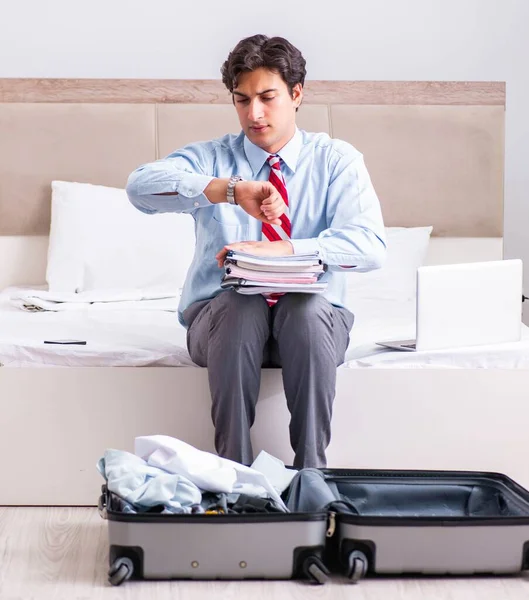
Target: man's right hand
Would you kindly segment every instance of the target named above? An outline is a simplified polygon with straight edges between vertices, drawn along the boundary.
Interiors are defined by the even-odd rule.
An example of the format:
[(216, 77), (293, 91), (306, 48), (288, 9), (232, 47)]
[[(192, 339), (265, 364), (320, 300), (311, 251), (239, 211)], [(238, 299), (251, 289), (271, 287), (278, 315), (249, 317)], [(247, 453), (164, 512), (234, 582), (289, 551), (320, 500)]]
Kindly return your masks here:
[(278, 190), (269, 181), (241, 181), (235, 184), (234, 197), (237, 204), (246, 212), (251, 216), (261, 221), (272, 224), (280, 225), (282, 221), (278, 218), (285, 212), (286, 206)]

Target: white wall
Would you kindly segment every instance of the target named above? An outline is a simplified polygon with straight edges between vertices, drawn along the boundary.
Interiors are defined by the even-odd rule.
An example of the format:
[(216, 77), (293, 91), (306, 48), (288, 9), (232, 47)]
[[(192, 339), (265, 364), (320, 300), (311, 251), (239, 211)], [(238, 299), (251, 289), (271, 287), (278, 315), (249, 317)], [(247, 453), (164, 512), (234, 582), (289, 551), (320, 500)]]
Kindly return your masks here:
[(250, 0), (201, 0), (196, 2), (172, 0), (93, 0), (81, 3), (68, 0), (28, 1), (0, 0), (2, 23), (0, 38), (0, 77), (193, 78), (217, 78), (222, 61), (240, 38), (256, 33), (285, 36), (300, 48), (308, 61), (308, 79), (437, 80), (499, 80), (507, 82), (505, 257), (522, 257), (526, 264), (526, 293), (529, 294), (529, 242), (525, 241), (529, 218), (527, 152), (529, 141), (529, 68), (526, 61), (529, 56), (529, 2), (525, 0), (286, 0), (280, 2), (254, 2)]

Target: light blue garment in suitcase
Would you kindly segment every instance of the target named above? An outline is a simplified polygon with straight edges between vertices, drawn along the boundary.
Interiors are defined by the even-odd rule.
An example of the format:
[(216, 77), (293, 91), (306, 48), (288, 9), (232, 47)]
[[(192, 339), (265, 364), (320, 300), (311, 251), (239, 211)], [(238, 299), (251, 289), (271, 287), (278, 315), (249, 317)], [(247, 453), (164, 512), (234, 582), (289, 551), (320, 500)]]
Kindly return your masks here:
[(107, 481), (108, 489), (135, 507), (140, 510), (162, 505), (171, 513), (193, 513), (193, 507), (199, 507), (202, 499), (202, 492), (196, 485), (180, 475), (172, 474), (147, 464), (143, 459), (125, 451), (108, 449), (97, 465), (99, 471)]

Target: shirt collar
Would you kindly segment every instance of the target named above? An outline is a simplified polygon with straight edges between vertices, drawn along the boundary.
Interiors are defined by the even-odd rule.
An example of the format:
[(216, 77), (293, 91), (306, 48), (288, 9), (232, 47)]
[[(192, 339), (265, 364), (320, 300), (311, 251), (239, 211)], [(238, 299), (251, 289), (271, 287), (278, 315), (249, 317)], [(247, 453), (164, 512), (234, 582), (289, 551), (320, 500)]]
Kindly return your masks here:
[[(291, 171), (295, 172), (302, 144), (302, 136), (297, 126), (295, 134), (287, 144), (276, 153)], [(247, 159), (250, 164), (254, 177), (260, 171), (270, 155), (271, 154), (254, 144), (244, 135), (244, 149)]]

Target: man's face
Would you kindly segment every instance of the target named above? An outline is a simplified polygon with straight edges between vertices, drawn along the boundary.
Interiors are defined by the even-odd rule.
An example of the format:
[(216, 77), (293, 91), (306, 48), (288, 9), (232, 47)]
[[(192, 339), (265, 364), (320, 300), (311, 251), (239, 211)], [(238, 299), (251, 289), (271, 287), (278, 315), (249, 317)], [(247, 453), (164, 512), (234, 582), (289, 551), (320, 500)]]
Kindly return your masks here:
[(295, 84), (292, 97), (289, 92), (288, 87), (279, 74), (264, 68), (260, 68), (255, 71), (244, 73), (239, 76), (238, 86), (233, 90), (233, 99), (242, 129), (251, 142), (270, 153), (278, 152), (293, 136), (295, 132), (295, 122), (296, 108), (300, 105), (302, 98), (302, 85)]

